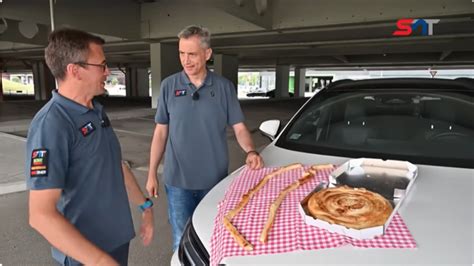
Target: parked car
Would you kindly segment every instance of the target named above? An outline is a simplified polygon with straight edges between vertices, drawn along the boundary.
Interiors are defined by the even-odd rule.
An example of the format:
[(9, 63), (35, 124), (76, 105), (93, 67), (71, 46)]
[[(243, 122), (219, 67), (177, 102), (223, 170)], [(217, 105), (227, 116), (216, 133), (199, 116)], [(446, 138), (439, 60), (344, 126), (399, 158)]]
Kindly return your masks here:
[[(409, 161), (418, 167), (418, 176), (409, 194), (398, 210), (418, 245), (415, 250), (397, 249), (359, 249), (348, 246), (330, 249), (309, 250), (267, 255), (229, 257), (220, 262), (229, 265), (245, 264), (252, 265), (264, 264), (268, 265), (279, 264), (291, 265), (300, 264), (330, 264), (334, 263), (349, 264), (405, 264), (418, 263), (437, 264), (472, 263), (473, 232), (474, 132), (474, 80), (460, 78), (455, 80), (403, 78), (399, 79), (345, 80), (332, 83), (308, 100), (281, 131), (279, 120), (263, 122), (259, 130), (274, 140), (261, 153), (267, 166), (280, 166), (298, 162), (305, 164), (341, 164), (352, 158), (377, 158)], [(210, 242), (218, 205), (228, 187), (244, 167), (232, 173), (212, 189), (199, 205), (188, 223), (178, 251), (173, 256), (172, 264), (209, 264)]]
[[(266, 91), (260, 90), (262, 91), (258, 91), (249, 93), (246, 94), (247, 97), (265, 97), (274, 98), (275, 96), (275, 90)], [(289, 96), (292, 97), (294, 96), (294, 94), (293, 92), (289, 92)]]
[(262, 88), (258, 88), (258, 87), (254, 89), (249, 91), (246, 95), (248, 97), (274, 97), (274, 88), (273, 90), (269, 90)]

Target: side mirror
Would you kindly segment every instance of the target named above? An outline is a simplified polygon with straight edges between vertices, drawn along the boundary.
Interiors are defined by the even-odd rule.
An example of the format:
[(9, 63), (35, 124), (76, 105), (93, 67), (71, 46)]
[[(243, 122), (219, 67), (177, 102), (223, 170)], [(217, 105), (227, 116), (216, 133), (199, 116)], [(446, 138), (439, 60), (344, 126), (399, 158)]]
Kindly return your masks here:
[(272, 140), (274, 140), (277, 134), (280, 127), (280, 120), (269, 120), (262, 122), (259, 128), (259, 129), (263, 135), (268, 137)]

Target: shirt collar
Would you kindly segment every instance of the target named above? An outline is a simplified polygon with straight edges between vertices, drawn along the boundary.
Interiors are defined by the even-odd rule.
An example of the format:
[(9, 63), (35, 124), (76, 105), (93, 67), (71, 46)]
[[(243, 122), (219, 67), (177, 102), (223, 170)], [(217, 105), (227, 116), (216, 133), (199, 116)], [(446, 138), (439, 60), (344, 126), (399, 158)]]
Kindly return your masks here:
[(80, 114), (84, 114), (92, 110), (97, 110), (95, 111), (101, 112), (102, 110), (102, 105), (95, 100), (93, 100), (93, 104), (94, 108), (90, 109), (74, 101), (59, 94), (57, 90), (53, 90), (52, 93), (52, 99), (59, 104), (69, 110), (71, 110), (75, 112)]
[[(206, 68), (207, 72), (205, 79), (203, 83), (204, 84), (208, 86), (211, 86), (212, 84), (212, 78), (213, 72)], [(183, 69), (180, 73), (180, 79), (182, 83), (183, 84), (188, 85), (192, 84), (185, 72)]]

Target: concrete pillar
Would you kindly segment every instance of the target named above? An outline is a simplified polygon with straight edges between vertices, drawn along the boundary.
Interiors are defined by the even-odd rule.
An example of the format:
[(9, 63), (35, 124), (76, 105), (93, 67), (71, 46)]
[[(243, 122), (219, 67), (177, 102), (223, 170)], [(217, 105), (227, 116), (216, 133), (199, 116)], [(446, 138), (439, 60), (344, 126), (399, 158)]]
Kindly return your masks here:
[(150, 85), (149, 75), (148, 72), (148, 68), (137, 68), (137, 96), (142, 97), (149, 97), (150, 95), (149, 91)]
[(137, 78), (136, 67), (126, 67), (125, 70), (125, 75), (126, 97), (136, 97), (138, 93), (137, 90)]
[[(0, 102), (3, 102), (3, 85), (1, 72), (0, 74)], [(1, 68), (0, 71), (2, 71)]]
[(46, 65), (44, 61), (33, 62), (32, 67), (34, 83), (35, 100), (47, 100), (51, 98), (52, 94), (52, 90), (56, 89), (56, 85), (55, 80), (49, 69)]
[(304, 97), (305, 93), (305, 78), (306, 68), (296, 67), (295, 68), (295, 78), (294, 93), (294, 97)]
[(152, 93), (152, 108), (156, 108), (157, 106), (158, 97), (160, 92), (161, 81), (166, 77), (182, 70), (179, 58), (178, 48), (177, 44), (153, 43), (150, 46), (151, 65)]
[(276, 68), (275, 92), (275, 98), (280, 98), (289, 97), (288, 87), (289, 81), (289, 72), (290, 68), (289, 65), (277, 65)]
[(126, 97), (150, 97), (149, 88), (149, 79), (148, 68), (128, 67), (126, 69)]
[(214, 57), (214, 72), (230, 80), (234, 85), (237, 90), (238, 84), (238, 60), (237, 56), (228, 55), (220, 54), (215, 54)]

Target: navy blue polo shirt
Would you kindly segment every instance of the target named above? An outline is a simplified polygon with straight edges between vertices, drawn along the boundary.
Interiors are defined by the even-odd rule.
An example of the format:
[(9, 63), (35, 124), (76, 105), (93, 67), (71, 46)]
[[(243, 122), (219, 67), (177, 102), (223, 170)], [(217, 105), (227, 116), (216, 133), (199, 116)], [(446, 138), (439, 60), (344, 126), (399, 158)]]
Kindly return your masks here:
[[(210, 189), (228, 174), (228, 165), (229, 161), (226, 131), (226, 126), (231, 126), (244, 121), (244, 117), (238, 101), (234, 85), (228, 80), (208, 70), (205, 80), (199, 89), (192, 84), (184, 71), (177, 73), (166, 78), (162, 82), (155, 120), (157, 124), (167, 124), (169, 129), (168, 139), (166, 145), (163, 179), (165, 184), (186, 189)], [(200, 99), (193, 99), (192, 94), (197, 91)]]
[[(90, 109), (64, 97), (54, 91), (52, 99), (36, 114), (30, 126), (28, 134), (26, 156), (26, 165), (27, 187), (32, 190), (53, 189), (62, 189), (61, 196), (56, 208), (89, 240), (105, 251), (109, 252), (131, 240), (135, 235), (130, 209), (121, 166), (121, 149), (117, 138), (101, 105), (97, 101), (93, 102), (94, 108)], [(64, 255), (53, 247), (53, 257), (60, 262), (64, 260)]]

